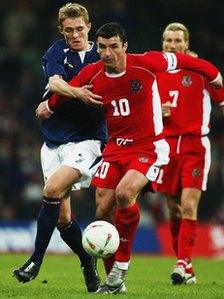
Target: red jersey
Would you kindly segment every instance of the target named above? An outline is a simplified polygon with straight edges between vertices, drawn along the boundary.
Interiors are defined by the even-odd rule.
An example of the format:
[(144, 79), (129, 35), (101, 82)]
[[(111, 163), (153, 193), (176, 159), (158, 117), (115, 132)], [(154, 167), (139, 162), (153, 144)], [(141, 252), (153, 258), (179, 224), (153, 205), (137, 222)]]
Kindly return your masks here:
[(200, 136), (208, 135), (210, 128), (211, 98), (215, 102), (224, 105), (224, 89), (214, 89), (204, 77), (196, 73), (186, 70), (179, 70), (171, 72), (158, 74), (157, 79), (159, 91), (161, 98), (161, 102), (164, 103), (170, 101), (172, 105), (170, 116), (163, 118), (165, 136), (193, 135)]
[[(102, 96), (104, 113), (107, 121), (108, 132), (110, 137), (123, 140), (132, 141), (138, 140), (146, 137), (155, 139), (155, 135), (159, 139), (163, 129), (161, 107), (160, 97), (158, 91), (156, 77), (157, 73), (173, 70), (177, 68), (188, 68), (199, 72), (203, 75), (207, 76), (209, 80), (214, 80), (218, 74), (218, 70), (211, 64), (204, 60), (192, 57), (188, 55), (180, 54), (156, 52), (147, 52), (144, 54), (127, 54), (126, 69), (123, 73), (117, 74), (109, 74), (105, 72), (103, 62), (101, 61), (83, 68), (81, 72), (68, 83), (74, 86), (81, 86), (89, 84), (93, 85), (92, 92)], [(57, 96), (53, 96), (48, 103), (52, 111), (67, 99)]]

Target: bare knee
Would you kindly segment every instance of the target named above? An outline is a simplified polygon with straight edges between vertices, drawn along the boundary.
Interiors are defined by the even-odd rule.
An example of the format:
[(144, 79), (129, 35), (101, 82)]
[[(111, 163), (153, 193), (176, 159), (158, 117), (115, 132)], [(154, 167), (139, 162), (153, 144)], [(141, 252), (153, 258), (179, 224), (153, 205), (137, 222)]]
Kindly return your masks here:
[(44, 196), (52, 198), (61, 198), (61, 193), (57, 186), (57, 185), (50, 181), (47, 181), (44, 187), (44, 192), (43, 190)]
[(182, 207), (182, 218), (187, 218), (191, 219), (196, 217), (197, 213), (197, 205), (195, 205), (195, 202), (191, 200), (186, 198), (186, 199), (183, 200), (181, 205)]
[(115, 192), (116, 200), (118, 206), (122, 208), (125, 208), (130, 206), (135, 202), (136, 198), (136, 196), (132, 186), (128, 185), (125, 186), (119, 187), (118, 187)]
[(186, 218), (194, 220), (198, 219), (197, 218), (198, 200), (199, 199), (192, 197), (183, 197), (181, 202), (182, 214), (182, 218)]

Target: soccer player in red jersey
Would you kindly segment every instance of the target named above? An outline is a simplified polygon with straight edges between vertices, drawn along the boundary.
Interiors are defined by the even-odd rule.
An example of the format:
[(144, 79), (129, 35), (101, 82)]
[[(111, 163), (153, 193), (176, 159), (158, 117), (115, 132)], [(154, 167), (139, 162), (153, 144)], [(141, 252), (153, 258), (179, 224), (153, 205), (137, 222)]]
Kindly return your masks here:
[[(196, 283), (196, 278), (191, 263), (192, 253), (196, 239), (197, 219), (197, 210), (202, 191), (206, 190), (206, 186), (211, 157), (210, 156), (210, 143), (208, 138), (211, 107), (211, 98), (217, 103), (224, 106), (224, 89), (213, 89), (206, 78), (189, 70), (180, 69), (175, 71), (157, 75), (157, 80), (163, 108), (164, 122), (164, 132), (167, 140), (170, 146), (170, 162), (161, 170), (157, 180), (158, 184), (158, 191), (163, 192), (166, 198), (169, 211), (170, 221), (170, 228), (172, 239), (173, 248), (177, 257), (177, 262), (172, 272), (171, 277), (173, 284), (192, 283)], [(183, 24), (177, 23), (171, 23), (165, 29), (163, 33), (162, 44), (164, 51), (174, 53), (178, 52), (185, 53), (189, 53), (189, 31)]]
[[(168, 163), (169, 147), (163, 136), (163, 129), (161, 103), (156, 80), (156, 74), (178, 68), (188, 68), (199, 72), (205, 76), (217, 86), (222, 86), (222, 79), (216, 67), (204, 60), (181, 54), (154, 52), (147, 52), (143, 54), (126, 54), (127, 46), (127, 40), (126, 33), (118, 23), (106, 23), (96, 32), (96, 39), (101, 60), (82, 69), (78, 76), (74, 77), (69, 83), (61, 82), (61, 96), (55, 95), (48, 100), (48, 105), (52, 111), (59, 109), (64, 102), (72, 100), (78, 100), (77, 96), (79, 92), (80, 86), (92, 86), (92, 93), (102, 96), (102, 100), (98, 101), (90, 96), (82, 100), (88, 104), (97, 105), (103, 109), (107, 123), (109, 138), (107, 145), (103, 153), (103, 161), (92, 183), (97, 187), (96, 196), (97, 208), (96, 215), (105, 218), (109, 209), (113, 205), (115, 197), (116, 203), (115, 223), (120, 235), (120, 245), (114, 257), (114, 262), (104, 284), (98, 289), (98, 293), (121, 293), (126, 291), (124, 280), (128, 269), (131, 253), (131, 246), (138, 223), (140, 214), (136, 200), (145, 186), (152, 189), (158, 175), (160, 168)], [(37, 108), (37, 117), (47, 117), (47, 112)], [(52, 80), (50, 88), (54, 91), (54, 81)], [(60, 79), (55, 78), (58, 87)]]

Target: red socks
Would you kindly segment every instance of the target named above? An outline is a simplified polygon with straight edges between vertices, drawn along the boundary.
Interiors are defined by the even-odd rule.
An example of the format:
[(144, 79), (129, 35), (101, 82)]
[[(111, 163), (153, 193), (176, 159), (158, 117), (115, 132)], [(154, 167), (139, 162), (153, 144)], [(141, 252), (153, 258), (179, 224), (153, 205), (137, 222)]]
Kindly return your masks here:
[(178, 241), (179, 233), (182, 221), (181, 219), (177, 219), (175, 220), (170, 220), (170, 229), (172, 240), (172, 244), (174, 251), (177, 257), (178, 255)]
[(183, 219), (180, 228), (178, 242), (178, 253), (177, 258), (185, 261), (188, 263), (190, 263), (192, 255), (193, 248), (195, 244), (196, 238), (197, 220), (195, 220)]
[(115, 255), (111, 255), (113, 256), (103, 259), (104, 265), (105, 270), (107, 275), (109, 274), (113, 266), (114, 262)]
[(118, 250), (115, 254), (115, 261), (122, 262), (128, 262), (130, 259), (133, 241), (140, 217), (140, 212), (139, 207), (137, 203), (134, 204), (134, 205), (128, 208), (122, 209), (117, 208), (116, 210), (115, 221), (115, 225), (119, 233), (120, 237), (120, 244)]

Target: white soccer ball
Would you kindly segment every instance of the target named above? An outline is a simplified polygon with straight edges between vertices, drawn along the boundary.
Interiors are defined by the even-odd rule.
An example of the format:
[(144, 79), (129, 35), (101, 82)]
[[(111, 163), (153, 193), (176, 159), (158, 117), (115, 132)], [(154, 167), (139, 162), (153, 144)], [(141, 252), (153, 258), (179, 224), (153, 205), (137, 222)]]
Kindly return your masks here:
[(120, 242), (119, 235), (119, 234), (115, 226), (108, 222), (101, 220), (100, 221), (96, 221), (89, 224), (85, 229), (82, 236), (82, 244), (86, 252), (92, 256), (99, 258), (106, 258), (114, 254), (117, 250)]

